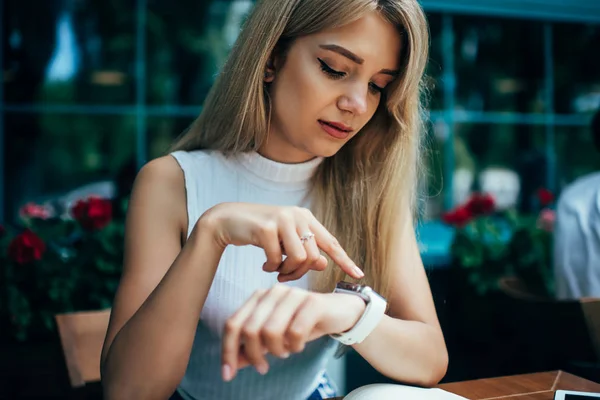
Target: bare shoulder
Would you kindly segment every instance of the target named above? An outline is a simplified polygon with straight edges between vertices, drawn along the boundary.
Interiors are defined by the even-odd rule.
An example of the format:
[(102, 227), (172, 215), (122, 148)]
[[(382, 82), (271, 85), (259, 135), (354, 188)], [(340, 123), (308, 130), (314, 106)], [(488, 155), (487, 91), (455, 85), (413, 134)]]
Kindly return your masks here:
[(187, 227), (187, 220), (185, 186), (184, 175), (180, 165), (170, 154), (150, 161), (141, 168), (135, 180), (131, 200), (130, 207), (148, 207), (160, 211), (166, 217), (177, 223), (182, 229)]
[(137, 175), (134, 187), (140, 184), (160, 184), (163, 188), (176, 190), (184, 188), (184, 179), (183, 172), (174, 157), (170, 155), (166, 155), (152, 160), (143, 166)]

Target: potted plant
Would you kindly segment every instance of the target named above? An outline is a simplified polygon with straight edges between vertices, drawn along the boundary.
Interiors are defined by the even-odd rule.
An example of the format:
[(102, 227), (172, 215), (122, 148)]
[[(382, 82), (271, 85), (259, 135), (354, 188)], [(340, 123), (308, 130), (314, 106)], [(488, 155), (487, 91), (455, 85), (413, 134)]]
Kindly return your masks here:
[(48, 339), (55, 331), (54, 314), (75, 311), (110, 308), (120, 278), (124, 237), (124, 223), (122, 218), (115, 218), (114, 207), (126, 207), (126, 201), (116, 205), (112, 200), (92, 197), (76, 202), (66, 215), (56, 215), (50, 207), (44, 205), (28, 204), (21, 209), (19, 227), (2, 227), (0, 235), (0, 316), (4, 334), (10, 339), (22, 342)]
[(453, 266), (477, 294), (481, 296), (499, 291), (501, 279), (508, 277), (518, 278), (527, 289), (538, 296), (553, 297), (554, 287), (552, 265), (552, 231), (555, 215), (551, 207), (554, 200), (552, 193), (543, 188), (538, 191), (539, 212), (532, 214), (522, 214), (513, 209), (497, 210), (492, 195), (476, 193), (468, 201), (443, 215), (443, 221), (455, 227), (456, 231), (451, 248)]

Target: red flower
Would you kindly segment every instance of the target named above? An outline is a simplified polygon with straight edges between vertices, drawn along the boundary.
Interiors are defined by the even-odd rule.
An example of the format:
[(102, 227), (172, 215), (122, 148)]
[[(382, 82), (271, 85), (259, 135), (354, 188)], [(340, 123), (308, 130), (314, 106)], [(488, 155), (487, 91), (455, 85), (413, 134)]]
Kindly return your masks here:
[(21, 265), (41, 260), (42, 257), (46, 250), (46, 246), (43, 240), (33, 232), (30, 230), (25, 230), (11, 241), (8, 247), (8, 254), (11, 259)]
[(474, 216), (478, 216), (485, 215), (489, 214), (493, 212), (495, 208), (495, 201), (493, 197), (489, 194), (484, 194), (474, 193), (468, 201), (465, 206), (468, 211)]
[(538, 217), (537, 223), (537, 227), (548, 232), (553, 232), (556, 219), (556, 215), (554, 211), (550, 209), (543, 209), (540, 213)]
[(81, 225), (84, 229), (91, 230), (100, 230), (110, 223), (112, 219), (112, 204), (109, 200), (96, 197), (91, 197), (86, 200), (79, 200), (73, 207), (71, 211), (73, 216)]
[(544, 188), (540, 188), (537, 192), (537, 196), (540, 204), (542, 207), (546, 207), (554, 201), (554, 194), (549, 190)]
[(466, 207), (460, 207), (453, 210), (442, 215), (442, 219), (445, 223), (459, 227), (462, 227), (468, 223), (473, 219), (473, 215), (470, 210)]
[(30, 202), (21, 207), (19, 214), (21, 218), (26, 219), (30, 218), (47, 219), (51, 217), (51, 211), (48, 207)]

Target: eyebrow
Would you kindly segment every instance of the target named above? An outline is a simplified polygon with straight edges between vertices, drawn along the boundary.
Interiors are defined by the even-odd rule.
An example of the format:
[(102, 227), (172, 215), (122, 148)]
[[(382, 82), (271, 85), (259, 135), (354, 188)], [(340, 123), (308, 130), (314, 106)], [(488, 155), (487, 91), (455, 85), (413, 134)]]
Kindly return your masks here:
[[(337, 53), (347, 58), (357, 64), (361, 65), (364, 63), (364, 59), (355, 54), (349, 50), (345, 48), (338, 45), (332, 44), (323, 44), (319, 46), (319, 47), (325, 50), (332, 51)], [(382, 69), (379, 73), (390, 75), (396, 77), (399, 73), (399, 71), (387, 69)]]

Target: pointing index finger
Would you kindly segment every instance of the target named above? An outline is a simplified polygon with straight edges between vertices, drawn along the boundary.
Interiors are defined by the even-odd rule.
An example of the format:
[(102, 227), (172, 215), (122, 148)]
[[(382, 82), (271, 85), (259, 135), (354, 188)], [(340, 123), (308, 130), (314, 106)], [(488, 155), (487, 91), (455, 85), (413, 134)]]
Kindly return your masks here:
[(364, 273), (350, 258), (334, 236), (330, 233), (319, 223), (310, 227), (315, 235), (315, 239), (319, 248), (329, 255), (335, 264), (337, 264), (342, 270), (355, 279), (360, 279), (364, 277)]

